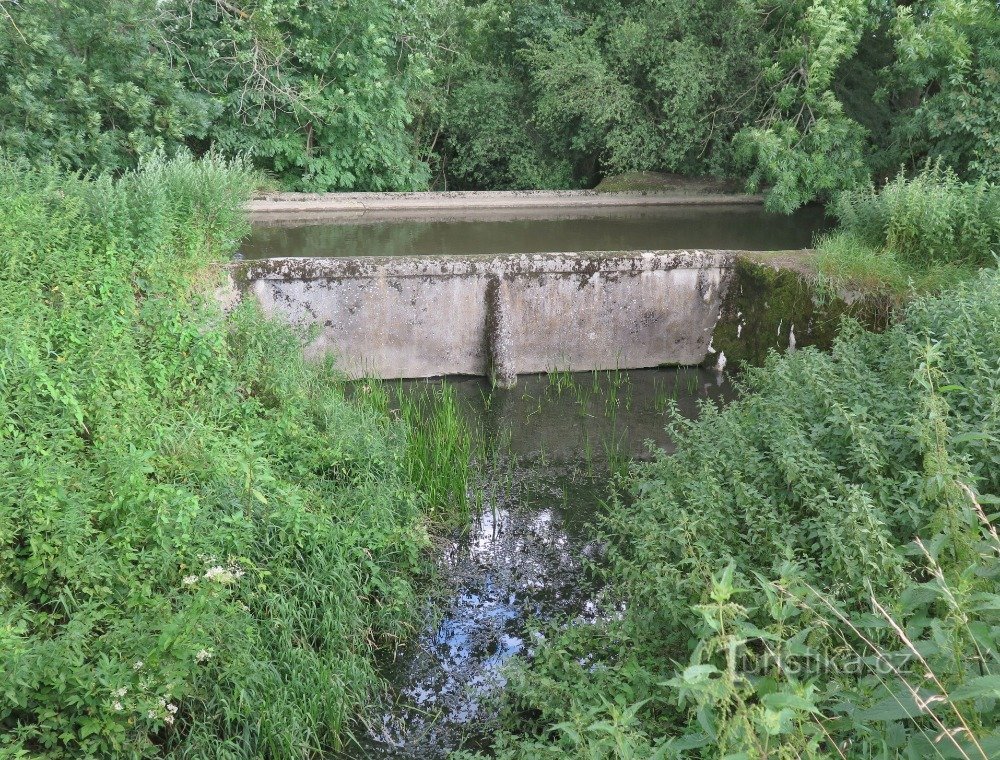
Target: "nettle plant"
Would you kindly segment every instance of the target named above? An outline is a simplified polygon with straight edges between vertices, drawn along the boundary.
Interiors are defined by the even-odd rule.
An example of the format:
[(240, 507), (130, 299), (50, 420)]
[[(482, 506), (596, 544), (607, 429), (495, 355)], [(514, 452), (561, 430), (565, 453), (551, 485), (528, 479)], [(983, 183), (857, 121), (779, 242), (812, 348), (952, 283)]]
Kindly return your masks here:
[(603, 622), (555, 627), (511, 676), (505, 715), (508, 729), (496, 742), (500, 757), (644, 757), (747, 758), (794, 757), (954, 757), (984, 760), (1000, 753), (1000, 663), (996, 654), (1000, 629), (1000, 547), (995, 526), (1000, 477), (1000, 274), (989, 269), (967, 285), (910, 302), (900, 323), (877, 335), (846, 321), (830, 354), (808, 349), (780, 356), (742, 375), (742, 395), (723, 410), (706, 404), (696, 422), (677, 417), (672, 427), (677, 452), (632, 467), (627, 496), (612, 503), (605, 519), (607, 619)]

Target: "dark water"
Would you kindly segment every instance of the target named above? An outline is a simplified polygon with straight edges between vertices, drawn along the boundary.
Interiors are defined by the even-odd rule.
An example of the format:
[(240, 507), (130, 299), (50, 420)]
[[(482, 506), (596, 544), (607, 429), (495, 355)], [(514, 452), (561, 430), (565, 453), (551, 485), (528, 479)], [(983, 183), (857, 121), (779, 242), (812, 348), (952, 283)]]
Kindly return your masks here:
[[(631, 459), (650, 456), (646, 441), (670, 451), (672, 446), (664, 430), (668, 400), (675, 400), (682, 414), (694, 418), (700, 401), (726, 402), (734, 391), (723, 375), (699, 369), (660, 369), (520, 377), (516, 389), (492, 391), (479, 379), (450, 379), (470, 423), (480, 426), (492, 456), (479, 466), (474, 488), (483, 504), (468, 530), (441, 539), (435, 597), (428, 605), (424, 627), (413, 642), (384, 667), (391, 686), (391, 704), (381, 706), (367, 717), (367, 735), (348, 757), (438, 758), (457, 748), (486, 748), (497, 697), (504, 687), (504, 666), (516, 655), (530, 656), (538, 635), (532, 633), (532, 621), (594, 620), (602, 612), (596, 603), (600, 584), (587, 569), (590, 562), (599, 564), (602, 548), (589, 526), (609, 494), (610, 471), (621, 469)], [(407, 388), (419, 392), (427, 382), (408, 383)]]
[(395, 215), (390, 218), (362, 217), (338, 221), (288, 225), (255, 225), (249, 237), (242, 243), (241, 254), (250, 259), (295, 256), (318, 257), (480, 254), (692, 248), (771, 250), (810, 247), (815, 233), (825, 227), (822, 208), (805, 208), (789, 216), (768, 213), (758, 206), (726, 206), (683, 206), (648, 208), (587, 209), (587, 213), (539, 211), (529, 215), (519, 211), (513, 219), (510, 214), (440, 217)]

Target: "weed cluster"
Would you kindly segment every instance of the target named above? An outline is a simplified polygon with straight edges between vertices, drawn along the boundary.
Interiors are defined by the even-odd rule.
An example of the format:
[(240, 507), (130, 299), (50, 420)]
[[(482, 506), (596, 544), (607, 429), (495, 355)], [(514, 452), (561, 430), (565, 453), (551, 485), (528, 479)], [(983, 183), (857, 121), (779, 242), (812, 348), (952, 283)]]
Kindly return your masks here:
[(410, 634), (416, 598), (411, 580), (425, 568), (421, 497), (409, 478), (403, 429), (370, 404), (347, 402), (329, 367), (305, 364), (298, 335), (265, 320), (250, 302), (226, 318), (209, 295), (221, 262), (247, 230), (242, 207), (254, 178), (242, 166), (183, 158), (153, 161), (120, 179), (80, 177), (0, 163), (0, 755), (60, 757), (301, 757), (337, 749), (353, 716), (379, 689), (372, 654), (381, 644)]
[(980, 267), (993, 266), (1000, 251), (1000, 187), (982, 180), (976, 183), (961, 182), (953, 171), (938, 162), (927, 166), (913, 178), (901, 174), (878, 191), (873, 187), (845, 192), (838, 197), (831, 210), (841, 223), (838, 231), (819, 240), (819, 268), (822, 275), (836, 284), (900, 294), (912, 288), (923, 291), (940, 289), (972, 275)]
[(424, 510), (428, 517), (442, 524), (465, 524), (470, 516), (470, 492), (469, 481), (473, 460), (482, 457), (483, 442), (481, 432), (472, 425), (463, 411), (453, 386), (447, 382), (429, 384), (415, 383), (405, 387), (402, 382), (394, 386), (371, 377), (355, 383), (354, 389), (366, 402), (386, 415), (396, 417), (402, 421), (405, 438), (403, 465), (409, 481), (417, 487), (424, 499)]
[(1000, 250), (1000, 188), (983, 181), (971, 183), (961, 181), (955, 172), (939, 162), (929, 164), (915, 176), (908, 178), (902, 173), (878, 191), (874, 187), (841, 193), (832, 209), (844, 230), (855, 235), (868, 246), (894, 251), (902, 261), (919, 268), (945, 264), (975, 266), (991, 266)]

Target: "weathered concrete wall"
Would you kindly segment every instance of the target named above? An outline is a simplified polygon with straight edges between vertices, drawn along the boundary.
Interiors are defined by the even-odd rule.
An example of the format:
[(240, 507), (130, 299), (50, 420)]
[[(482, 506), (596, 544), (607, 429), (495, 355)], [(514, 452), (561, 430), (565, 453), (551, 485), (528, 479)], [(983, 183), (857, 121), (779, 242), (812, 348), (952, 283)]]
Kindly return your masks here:
[(592, 190), (530, 191), (468, 191), (373, 193), (270, 193), (251, 199), (246, 208), (253, 222), (303, 220), (320, 216), (355, 216), (373, 213), (405, 213), (508, 212), (516, 210), (537, 211), (543, 209), (595, 209), (608, 208), (697, 205), (760, 205), (763, 200), (763, 196), (734, 193), (711, 192), (706, 186), (697, 185), (697, 191), (627, 192), (600, 192)]
[(498, 384), (509, 384), (517, 374), (549, 371), (652, 367), (664, 364), (700, 364), (706, 359), (736, 256), (732, 251), (634, 251), (585, 253), (484, 256), (361, 258), (291, 258), (236, 262), (232, 266), (233, 279), (244, 293), (254, 295), (266, 313), (303, 325), (315, 325), (318, 333), (306, 351), (313, 356), (334, 354), (347, 374), (392, 378), (454, 374), (493, 375)]

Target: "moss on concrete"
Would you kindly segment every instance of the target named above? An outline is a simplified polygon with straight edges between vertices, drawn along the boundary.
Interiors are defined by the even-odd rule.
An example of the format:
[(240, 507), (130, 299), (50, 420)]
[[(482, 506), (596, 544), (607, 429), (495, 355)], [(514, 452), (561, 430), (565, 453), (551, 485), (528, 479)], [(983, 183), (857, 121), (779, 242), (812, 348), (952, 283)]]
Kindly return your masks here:
[(632, 172), (606, 177), (593, 189), (598, 192), (605, 193), (628, 192), (682, 194), (738, 194), (744, 191), (739, 182), (708, 177), (687, 177), (675, 174), (647, 171)]
[(888, 316), (883, 305), (874, 299), (863, 298), (848, 302), (836, 296), (819, 293), (809, 273), (807, 254), (793, 266), (788, 266), (786, 253), (770, 261), (766, 255), (740, 256), (737, 260), (723, 305), (720, 318), (713, 335), (713, 353), (707, 357), (706, 364), (713, 366), (723, 352), (729, 366), (742, 362), (759, 366), (771, 350), (787, 351), (794, 341), (794, 347), (815, 346), (825, 349), (832, 345), (843, 317), (850, 316), (872, 329), (884, 329)]

